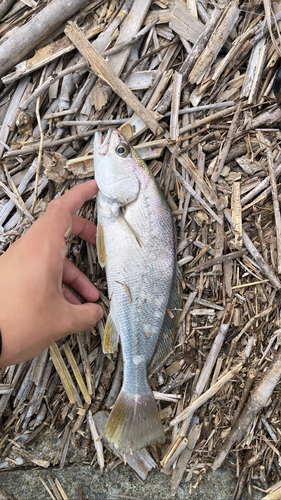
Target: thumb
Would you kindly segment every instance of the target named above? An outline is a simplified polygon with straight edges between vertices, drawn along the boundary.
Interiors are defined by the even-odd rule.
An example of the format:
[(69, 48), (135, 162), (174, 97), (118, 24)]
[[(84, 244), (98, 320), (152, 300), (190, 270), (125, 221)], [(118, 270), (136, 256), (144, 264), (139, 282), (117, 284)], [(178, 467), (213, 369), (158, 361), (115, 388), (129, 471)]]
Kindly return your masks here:
[(76, 333), (91, 330), (102, 317), (103, 315), (103, 310), (101, 306), (97, 304), (91, 303), (85, 303), (83, 304), (69, 304), (69, 312), (70, 328), (68, 333)]

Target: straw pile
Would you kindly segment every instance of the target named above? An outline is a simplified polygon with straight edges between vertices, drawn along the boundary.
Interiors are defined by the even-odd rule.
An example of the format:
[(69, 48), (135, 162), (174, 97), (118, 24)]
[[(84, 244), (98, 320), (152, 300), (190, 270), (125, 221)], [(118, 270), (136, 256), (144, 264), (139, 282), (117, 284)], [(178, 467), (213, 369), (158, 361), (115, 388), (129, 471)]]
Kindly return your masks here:
[[(2, 80), (0, 95), (0, 253), (4, 252), (45, 211), (49, 201), (74, 185), (94, 176), (92, 140), (95, 130), (118, 127), (138, 150), (156, 177), (174, 214), (177, 232), (178, 260), (182, 273), (184, 290), (183, 305), (173, 354), (159, 373), (150, 378), (167, 436), (166, 445), (161, 449), (157, 446), (123, 457), (102, 437), (108, 412), (116, 398), (122, 381), (122, 355), (106, 356), (102, 353), (100, 341), (105, 321), (101, 321), (93, 332), (85, 332), (62, 340), (34, 360), (1, 370), (0, 399), (1, 430), (0, 439), (1, 458), (8, 460), (12, 451), (39, 466), (48, 467), (51, 462), (35, 456), (28, 444), (41, 437), (50, 426), (65, 430), (54, 463), (64, 467), (69, 446), (77, 446), (91, 464), (110, 470), (123, 460), (144, 480), (153, 466), (171, 476), (171, 495), (175, 495), (181, 479), (195, 487), (211, 466), (214, 470), (223, 464), (237, 472), (237, 486), (233, 499), (240, 500), (245, 484), (251, 500), (254, 488), (265, 489), (281, 480), (280, 433), (281, 323), (280, 318), (281, 226), (278, 180), (281, 172), (279, 82), (274, 80), (281, 54), (279, 26), (281, 17), (280, 2), (256, 1), (155, 0), (95, 1), (68, 0), (67, 5), (62, 1), (4, 0), (0, 7), (0, 76)], [(68, 257), (86, 273), (99, 288), (106, 319), (109, 307), (105, 277), (98, 264), (95, 248), (76, 238), (68, 240)], [(95, 221), (95, 205), (88, 201), (79, 214)], [(276, 484), (275, 490), (269, 490), (266, 499), (281, 498), (281, 486)]]

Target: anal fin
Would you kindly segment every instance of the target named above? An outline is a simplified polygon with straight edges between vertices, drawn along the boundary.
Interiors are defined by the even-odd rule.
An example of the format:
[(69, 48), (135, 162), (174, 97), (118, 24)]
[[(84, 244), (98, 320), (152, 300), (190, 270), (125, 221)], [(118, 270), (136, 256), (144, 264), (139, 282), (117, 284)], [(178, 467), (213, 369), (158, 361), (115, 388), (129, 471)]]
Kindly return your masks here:
[(104, 333), (104, 337), (102, 347), (104, 354), (108, 354), (116, 352), (118, 348), (119, 335), (117, 331), (111, 316), (111, 314), (109, 314), (105, 327)]

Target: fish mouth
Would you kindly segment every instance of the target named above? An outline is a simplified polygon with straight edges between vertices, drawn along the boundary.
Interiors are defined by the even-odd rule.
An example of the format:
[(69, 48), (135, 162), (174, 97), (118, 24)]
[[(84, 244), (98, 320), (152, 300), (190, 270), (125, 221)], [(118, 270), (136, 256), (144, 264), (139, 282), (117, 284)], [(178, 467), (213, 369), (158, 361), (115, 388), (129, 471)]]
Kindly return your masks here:
[(114, 131), (114, 129), (109, 129), (107, 132), (105, 137), (103, 137), (103, 134), (99, 131), (98, 130), (95, 134), (94, 146), (94, 149), (99, 155), (106, 156), (108, 152), (110, 141), (112, 134)]

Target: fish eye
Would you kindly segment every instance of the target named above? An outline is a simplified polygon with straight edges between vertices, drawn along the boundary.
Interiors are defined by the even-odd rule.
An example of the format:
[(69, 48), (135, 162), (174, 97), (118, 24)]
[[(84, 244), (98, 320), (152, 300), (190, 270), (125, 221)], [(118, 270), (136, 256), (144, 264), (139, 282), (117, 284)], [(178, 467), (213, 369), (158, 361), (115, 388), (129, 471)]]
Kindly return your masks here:
[(120, 142), (116, 148), (116, 152), (119, 156), (124, 157), (125, 157), (129, 154), (130, 150), (129, 146), (125, 143), (121, 142), (121, 144)]

